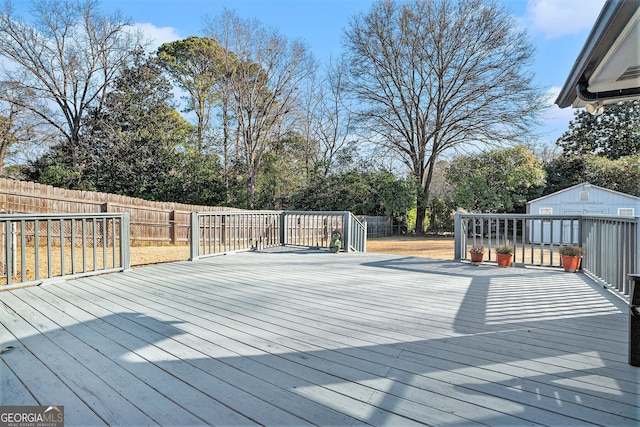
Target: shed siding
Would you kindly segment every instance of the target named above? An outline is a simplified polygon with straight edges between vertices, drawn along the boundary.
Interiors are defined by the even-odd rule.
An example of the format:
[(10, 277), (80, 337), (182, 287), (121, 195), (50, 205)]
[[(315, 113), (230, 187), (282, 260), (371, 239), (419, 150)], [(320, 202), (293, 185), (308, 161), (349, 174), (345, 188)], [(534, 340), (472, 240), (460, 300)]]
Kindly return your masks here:
[[(609, 190), (591, 184), (586, 192), (583, 183), (532, 201), (527, 204), (527, 213), (535, 215), (543, 214), (562, 215), (619, 215), (619, 209), (633, 209), (635, 216), (640, 212), (640, 198)], [(578, 243), (577, 223), (572, 224), (565, 221), (548, 221), (542, 222), (537, 220), (533, 222), (530, 237), (534, 243), (555, 244), (561, 244)]]
[(583, 186), (579, 185), (532, 201), (527, 204), (527, 212), (531, 214), (539, 214), (541, 208), (552, 208), (552, 214), (582, 214), (587, 215), (594, 214), (617, 215), (620, 208), (634, 209), (636, 215), (640, 210), (640, 199), (636, 197), (606, 190), (592, 185), (588, 192), (588, 200), (583, 200)]

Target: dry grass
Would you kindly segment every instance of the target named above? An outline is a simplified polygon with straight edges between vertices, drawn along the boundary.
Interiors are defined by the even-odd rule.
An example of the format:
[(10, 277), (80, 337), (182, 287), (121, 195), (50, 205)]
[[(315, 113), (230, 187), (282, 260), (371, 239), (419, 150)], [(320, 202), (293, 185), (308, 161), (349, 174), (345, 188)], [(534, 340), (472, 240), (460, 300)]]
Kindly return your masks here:
[(416, 236), (391, 236), (391, 237), (371, 239), (367, 239), (367, 252), (373, 253), (392, 254), (450, 260), (454, 260), (454, 239), (450, 237)]
[(132, 266), (138, 266), (150, 264), (177, 261), (188, 260), (190, 256), (190, 247), (185, 245), (181, 245), (177, 246), (138, 246), (130, 248), (130, 258)]

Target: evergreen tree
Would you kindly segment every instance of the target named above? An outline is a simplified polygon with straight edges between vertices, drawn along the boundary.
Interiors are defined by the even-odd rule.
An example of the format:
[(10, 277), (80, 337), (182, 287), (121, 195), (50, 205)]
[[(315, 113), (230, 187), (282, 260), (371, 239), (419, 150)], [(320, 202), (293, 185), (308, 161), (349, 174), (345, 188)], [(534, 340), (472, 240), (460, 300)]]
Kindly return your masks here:
[(32, 164), (27, 174), (28, 178), (47, 184), (68, 188), (107, 192), (154, 200), (213, 205), (223, 200), (224, 192), (220, 182), (221, 169), (218, 156), (190, 149), (188, 141), (194, 136), (193, 127), (184, 120), (172, 106), (172, 87), (155, 59), (149, 58), (138, 52), (133, 66), (126, 68), (115, 82), (114, 89), (107, 95), (102, 109), (92, 110), (76, 152), (75, 167), (70, 161), (68, 144), (63, 142)]
[(125, 69), (115, 83), (114, 90), (108, 94), (102, 110), (93, 110), (86, 125), (88, 131), (82, 137), (84, 158), (83, 178), (92, 182), (99, 191), (121, 194), (153, 200), (169, 200), (176, 188), (174, 176), (179, 172), (178, 154), (181, 146), (192, 130), (191, 126), (185, 122), (171, 105), (173, 96), (171, 92), (172, 86), (164, 76), (161, 69), (154, 59), (145, 58), (140, 52), (133, 66)]
[(611, 159), (617, 159), (621, 157), (640, 154), (640, 99), (606, 106), (603, 114), (594, 116), (581, 109), (574, 112), (574, 118), (569, 125), (569, 129), (557, 140), (556, 144), (563, 149), (563, 153), (565, 157), (583, 154), (594, 154)]
[(540, 161), (533, 154), (529, 149), (523, 146), (519, 146), (511, 148), (491, 150), (483, 153), (459, 157), (453, 160), (447, 172), (447, 179), (454, 185), (453, 198), (457, 206), (473, 211), (482, 212), (510, 213), (523, 210), (526, 202), (540, 196), (545, 182), (545, 172)]

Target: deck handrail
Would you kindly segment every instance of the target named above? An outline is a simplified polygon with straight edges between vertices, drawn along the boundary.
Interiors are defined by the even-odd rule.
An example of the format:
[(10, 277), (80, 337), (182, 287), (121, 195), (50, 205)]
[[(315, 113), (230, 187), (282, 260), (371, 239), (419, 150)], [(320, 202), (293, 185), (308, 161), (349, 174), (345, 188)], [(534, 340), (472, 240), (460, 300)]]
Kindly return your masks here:
[(348, 249), (349, 251), (366, 252), (367, 230), (367, 221), (361, 221), (355, 216), (349, 212), (348, 214), (349, 218), (349, 228), (348, 237), (349, 235)]
[(488, 261), (494, 261), (496, 247), (505, 244), (512, 247), (514, 252), (513, 259), (515, 264), (554, 267), (561, 267), (559, 248), (564, 245), (573, 244), (583, 247), (586, 253), (582, 261), (581, 269), (592, 278), (628, 297), (631, 284), (629, 274), (636, 273), (640, 265), (640, 218), (636, 217), (593, 215), (479, 214), (455, 214), (454, 260), (465, 260), (470, 246), (481, 245), (486, 248)]
[(229, 211), (225, 212), (193, 212), (191, 219), (191, 251), (190, 260), (235, 252), (278, 246), (296, 246), (328, 249), (334, 232), (340, 232), (343, 251), (366, 251), (366, 228), (362, 231), (363, 224), (349, 212), (341, 211)]
[(0, 276), (1, 290), (41, 283), (48, 281), (125, 270), (130, 268), (130, 215), (126, 213), (88, 213), (86, 214), (0, 214), (0, 246)]

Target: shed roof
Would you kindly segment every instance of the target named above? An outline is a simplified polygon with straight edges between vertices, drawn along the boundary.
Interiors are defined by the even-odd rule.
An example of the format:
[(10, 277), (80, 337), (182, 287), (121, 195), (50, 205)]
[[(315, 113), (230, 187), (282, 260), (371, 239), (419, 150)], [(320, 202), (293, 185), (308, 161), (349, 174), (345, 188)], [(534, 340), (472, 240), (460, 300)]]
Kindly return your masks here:
[(551, 197), (557, 196), (575, 189), (579, 187), (583, 187), (586, 185), (590, 186), (590, 189), (594, 189), (603, 191), (634, 200), (636, 202), (640, 202), (640, 198), (629, 194), (613, 190), (591, 184), (587, 182), (581, 183), (558, 191), (538, 198), (527, 202), (527, 205), (544, 200)]

